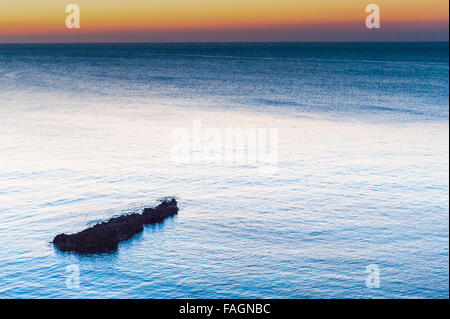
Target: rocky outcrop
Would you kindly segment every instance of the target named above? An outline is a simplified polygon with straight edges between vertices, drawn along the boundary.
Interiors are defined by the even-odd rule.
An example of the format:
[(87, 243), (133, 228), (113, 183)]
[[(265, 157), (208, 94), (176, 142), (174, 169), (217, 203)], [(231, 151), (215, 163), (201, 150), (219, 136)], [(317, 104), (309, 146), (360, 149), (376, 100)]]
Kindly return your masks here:
[(145, 208), (141, 214), (136, 213), (113, 218), (107, 221), (95, 225), (76, 234), (59, 234), (54, 238), (53, 243), (60, 251), (73, 251), (79, 253), (101, 253), (114, 251), (118, 249), (118, 244), (122, 241), (130, 238), (137, 233), (143, 231), (143, 225), (150, 224), (160, 223), (165, 219), (178, 213), (177, 201), (173, 198), (165, 198), (159, 205), (154, 208)]

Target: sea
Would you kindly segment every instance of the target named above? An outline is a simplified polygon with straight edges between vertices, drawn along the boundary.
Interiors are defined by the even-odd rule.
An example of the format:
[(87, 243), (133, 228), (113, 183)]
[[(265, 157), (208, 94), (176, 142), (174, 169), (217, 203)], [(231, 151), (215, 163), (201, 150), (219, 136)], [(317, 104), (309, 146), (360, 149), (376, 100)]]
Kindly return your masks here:
[[(0, 44), (0, 298), (432, 298), (449, 298), (449, 47), (448, 43), (166, 43)], [(168, 195), (177, 197), (180, 213), (161, 224), (151, 225), (110, 253), (86, 255), (60, 252), (50, 243), (58, 233), (74, 233), (117, 215), (140, 212)]]

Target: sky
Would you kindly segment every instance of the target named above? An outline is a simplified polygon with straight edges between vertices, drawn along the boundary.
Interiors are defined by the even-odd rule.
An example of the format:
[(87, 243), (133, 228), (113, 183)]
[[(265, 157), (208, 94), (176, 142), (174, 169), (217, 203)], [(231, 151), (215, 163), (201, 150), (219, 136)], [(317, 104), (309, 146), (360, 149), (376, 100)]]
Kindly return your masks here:
[[(249, 42), (272, 41), (448, 41), (449, 13), (449, 0), (126, 0), (0, 0), (0, 43), (33, 42), (219, 42), (242, 41)], [(366, 6), (373, 3), (380, 7), (381, 29), (369, 29), (365, 28)], [(80, 11), (80, 29), (68, 29), (65, 24), (68, 13), (64, 12), (67, 4), (78, 4)]]

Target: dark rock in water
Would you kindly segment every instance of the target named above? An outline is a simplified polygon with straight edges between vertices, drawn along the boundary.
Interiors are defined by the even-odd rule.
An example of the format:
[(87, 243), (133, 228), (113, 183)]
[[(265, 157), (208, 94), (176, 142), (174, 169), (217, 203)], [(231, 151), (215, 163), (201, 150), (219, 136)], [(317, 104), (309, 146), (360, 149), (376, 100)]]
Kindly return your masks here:
[(133, 214), (112, 218), (110, 220), (95, 225), (78, 233), (69, 235), (65, 234), (59, 234), (54, 238), (53, 243), (56, 247), (62, 251), (73, 251), (79, 253), (103, 253), (117, 250), (118, 244), (122, 241), (130, 238), (137, 233), (143, 231), (143, 226), (147, 224), (153, 224), (162, 222), (166, 218), (176, 215), (178, 212), (177, 201), (173, 198), (165, 198), (159, 205), (154, 208), (145, 208), (142, 214)]

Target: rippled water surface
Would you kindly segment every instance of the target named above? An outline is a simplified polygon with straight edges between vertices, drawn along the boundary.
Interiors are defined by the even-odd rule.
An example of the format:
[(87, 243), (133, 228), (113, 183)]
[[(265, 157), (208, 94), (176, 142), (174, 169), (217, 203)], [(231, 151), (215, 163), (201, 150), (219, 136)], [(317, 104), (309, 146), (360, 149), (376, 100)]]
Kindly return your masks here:
[[(21, 298), (353, 298), (448, 298), (449, 201), (448, 122), (448, 44), (209, 44), (147, 45), (141, 44), (65, 45), (0, 45), (0, 297)], [(172, 134), (178, 127), (194, 135), (195, 124), (224, 133), (227, 128), (279, 128), (277, 172), (262, 172), (258, 163), (174, 162)], [(180, 208), (179, 215), (157, 226), (147, 226), (144, 231), (121, 245), (116, 253), (84, 256), (59, 252), (49, 243), (57, 233), (77, 231), (115, 215), (139, 211), (167, 195), (177, 196)], [(374, 264), (380, 268), (380, 288), (366, 288), (366, 266)], [(80, 288), (66, 287), (66, 266), (79, 265)]]

